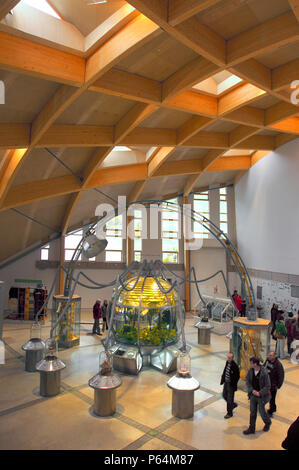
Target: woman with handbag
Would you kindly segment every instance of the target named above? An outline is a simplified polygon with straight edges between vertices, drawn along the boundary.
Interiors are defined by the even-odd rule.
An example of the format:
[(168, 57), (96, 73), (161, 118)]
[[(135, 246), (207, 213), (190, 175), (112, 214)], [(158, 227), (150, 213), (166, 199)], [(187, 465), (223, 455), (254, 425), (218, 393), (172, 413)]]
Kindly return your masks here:
[(285, 345), (285, 340), (287, 336), (287, 332), (284, 321), (282, 316), (280, 316), (276, 322), (275, 326), (274, 337), (275, 335), (277, 339), (276, 352), (276, 356), (281, 359), (284, 359), (285, 357), (284, 349)]

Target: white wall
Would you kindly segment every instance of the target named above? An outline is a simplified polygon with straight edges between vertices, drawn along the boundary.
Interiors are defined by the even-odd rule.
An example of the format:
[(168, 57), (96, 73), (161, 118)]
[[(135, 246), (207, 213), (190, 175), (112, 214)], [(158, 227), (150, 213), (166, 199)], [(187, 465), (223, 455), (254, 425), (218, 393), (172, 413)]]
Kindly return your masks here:
[(235, 187), (236, 211), (236, 219), (238, 246), (239, 251), (247, 267), (275, 272), (291, 274), (299, 274), (299, 251), (298, 247), (299, 233), (299, 138), (288, 143), (269, 154), (252, 167), (239, 181)]
[[(224, 249), (220, 247), (217, 247), (217, 242), (214, 240), (208, 240), (215, 247), (203, 247), (199, 250), (190, 252), (190, 266), (195, 268), (197, 279), (205, 279), (221, 269), (226, 277), (226, 254)], [(217, 285), (217, 291), (216, 297), (227, 297), (227, 293), (225, 285), (221, 275), (219, 275), (214, 278), (201, 284), (200, 287), (200, 293), (208, 295), (214, 295), (214, 289)], [(195, 308), (199, 301), (200, 300), (195, 286), (191, 285), (191, 308)]]

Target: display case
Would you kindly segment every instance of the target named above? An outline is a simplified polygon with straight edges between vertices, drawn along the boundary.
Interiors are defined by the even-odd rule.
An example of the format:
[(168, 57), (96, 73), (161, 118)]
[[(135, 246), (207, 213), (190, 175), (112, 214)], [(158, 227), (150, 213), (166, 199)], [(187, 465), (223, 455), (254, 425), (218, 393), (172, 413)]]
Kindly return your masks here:
[[(81, 304), (81, 297), (74, 295), (66, 308), (66, 312), (56, 329), (56, 338), (59, 347), (64, 348), (69, 348), (80, 344), (80, 326)], [(54, 326), (69, 301), (69, 297), (60, 295), (53, 296), (52, 326)]]
[(245, 381), (246, 375), (250, 367), (249, 363), (252, 356), (259, 358), (262, 363), (264, 363), (268, 355), (270, 348), (270, 320), (267, 320), (259, 318), (254, 321), (250, 321), (245, 317), (234, 318), (233, 326), (232, 345), (235, 362), (240, 366), (240, 378)]
[[(137, 280), (136, 278), (132, 278), (127, 281), (125, 287), (120, 287), (114, 294), (109, 305), (108, 312), (109, 317), (111, 317), (111, 309), (113, 304), (114, 296), (117, 296), (115, 304), (115, 309), (112, 330), (116, 342), (132, 346), (138, 346), (142, 355), (148, 355), (155, 351), (156, 352), (178, 341), (181, 331), (179, 302), (181, 302), (183, 314), (184, 316), (184, 308), (182, 302), (175, 289), (171, 289), (171, 285), (167, 281), (162, 278), (158, 278), (158, 283), (154, 277), (149, 276), (141, 277)], [(159, 283), (163, 291), (159, 288)]]

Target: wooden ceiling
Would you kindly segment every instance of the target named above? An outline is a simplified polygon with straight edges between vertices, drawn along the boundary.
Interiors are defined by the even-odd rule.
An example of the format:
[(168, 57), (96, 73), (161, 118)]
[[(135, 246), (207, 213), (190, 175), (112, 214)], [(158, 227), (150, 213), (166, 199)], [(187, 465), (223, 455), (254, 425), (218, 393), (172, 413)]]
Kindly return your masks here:
[[(104, 10), (101, 5), (87, 7), (84, 0), (77, 0), (75, 14), (69, 1), (57, 0), (50, 2), (65, 20), (59, 20), (40, 13), (41, 31), (37, 34), (36, 20), (30, 31), (30, 7), (23, 11), (21, 1), (4, 0), (0, 9), (0, 77), (6, 88), (6, 103), (0, 106), (0, 208), (2, 221), (12, 217), (11, 209), (21, 207), (29, 215), (38, 204), (40, 214), (57, 201), (57, 219), (53, 211), (51, 223), (64, 234), (76, 221), (92, 217), (92, 213), (76, 215), (80, 207), (87, 208), (86, 198), (93, 188), (112, 188), (116, 197), (125, 186), (130, 200), (138, 200), (155, 192), (159, 197), (176, 190), (187, 196), (196, 188), (215, 182), (224, 183), (239, 171), (247, 170), (261, 158), (281, 145), (299, 136), (299, 107), (290, 101), (291, 82), (299, 79), (299, 0), (187, 0), (146, 0), (114, 1)], [(193, 89), (194, 85), (216, 76), (216, 81), (232, 74), (243, 80), (220, 95)], [(138, 149), (138, 157), (129, 161), (121, 157), (118, 166), (107, 165), (108, 156), (116, 145), (124, 145)], [(80, 175), (81, 181), (47, 153), (45, 147), (54, 152), (67, 166)], [(16, 19), (21, 18), (26, 15), (26, 26), (16, 26)], [(35, 235), (29, 234), (26, 239), (33, 244)], [(15, 20), (7, 13), (15, 7)], [(155, 151), (147, 159), (147, 152), (154, 147)], [(85, 203), (79, 204), (83, 193)], [(33, 233), (36, 226), (29, 224)], [(17, 246), (9, 254), (19, 250)], [(16, 221), (21, 216), (15, 213)]]

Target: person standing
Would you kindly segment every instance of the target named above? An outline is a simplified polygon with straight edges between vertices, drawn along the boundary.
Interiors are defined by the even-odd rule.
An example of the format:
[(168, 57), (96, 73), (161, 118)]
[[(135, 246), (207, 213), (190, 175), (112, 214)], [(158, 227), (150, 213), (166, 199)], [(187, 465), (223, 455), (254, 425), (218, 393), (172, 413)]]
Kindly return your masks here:
[(101, 314), (103, 321), (103, 332), (105, 329), (108, 330), (107, 317), (107, 315), (108, 301), (105, 299), (102, 306), (101, 307)]
[(101, 301), (99, 298), (95, 303), (93, 307), (93, 313), (94, 323), (92, 333), (95, 334), (101, 335), (100, 329), (99, 320), (101, 317)]
[(276, 339), (273, 334), (275, 329), (275, 325), (278, 317), (278, 306), (277, 304), (273, 304), (271, 311), (271, 320), (272, 326), (271, 331), (271, 335), (274, 340), (276, 340)]
[(234, 301), (236, 307), (240, 315), (242, 312), (242, 298), (239, 296), (237, 291), (235, 290), (232, 297)]
[(284, 359), (285, 357), (284, 348), (285, 344), (285, 340), (287, 336), (287, 331), (285, 326), (284, 321), (282, 316), (280, 316), (276, 322), (274, 335), (275, 335), (277, 339), (276, 350), (276, 354), (278, 358)]
[(250, 357), (250, 368), (246, 377), (246, 383), (248, 390), (248, 396), (250, 400), (250, 423), (248, 428), (242, 433), (246, 435), (255, 433), (256, 420), (257, 416), (257, 408), (264, 423), (263, 431), (269, 431), (271, 424), (271, 420), (264, 407), (270, 398), (270, 389), (271, 387), (269, 375), (266, 369), (260, 365), (260, 360), (255, 357)]
[(237, 385), (240, 377), (240, 373), (239, 368), (234, 359), (234, 354), (230, 352), (227, 355), (227, 359), (222, 375), (220, 385), (224, 384), (223, 391), (223, 397), (227, 403), (227, 413), (223, 418), (228, 419), (233, 416), (233, 409), (238, 406), (234, 401), (234, 394), (237, 389)]
[(277, 409), (275, 401), (277, 392), (277, 390), (281, 388), (284, 380), (284, 369), (281, 363), (276, 356), (274, 351), (270, 351), (267, 359), (264, 364), (264, 368), (265, 367), (269, 374), (271, 386), (270, 391), (271, 395), (268, 412), (268, 416), (272, 417), (272, 415)]
[(291, 319), (286, 326), (287, 332), (287, 344), (288, 354), (292, 355), (291, 343), (293, 342), (295, 334), (296, 322), (296, 318), (291, 318)]

